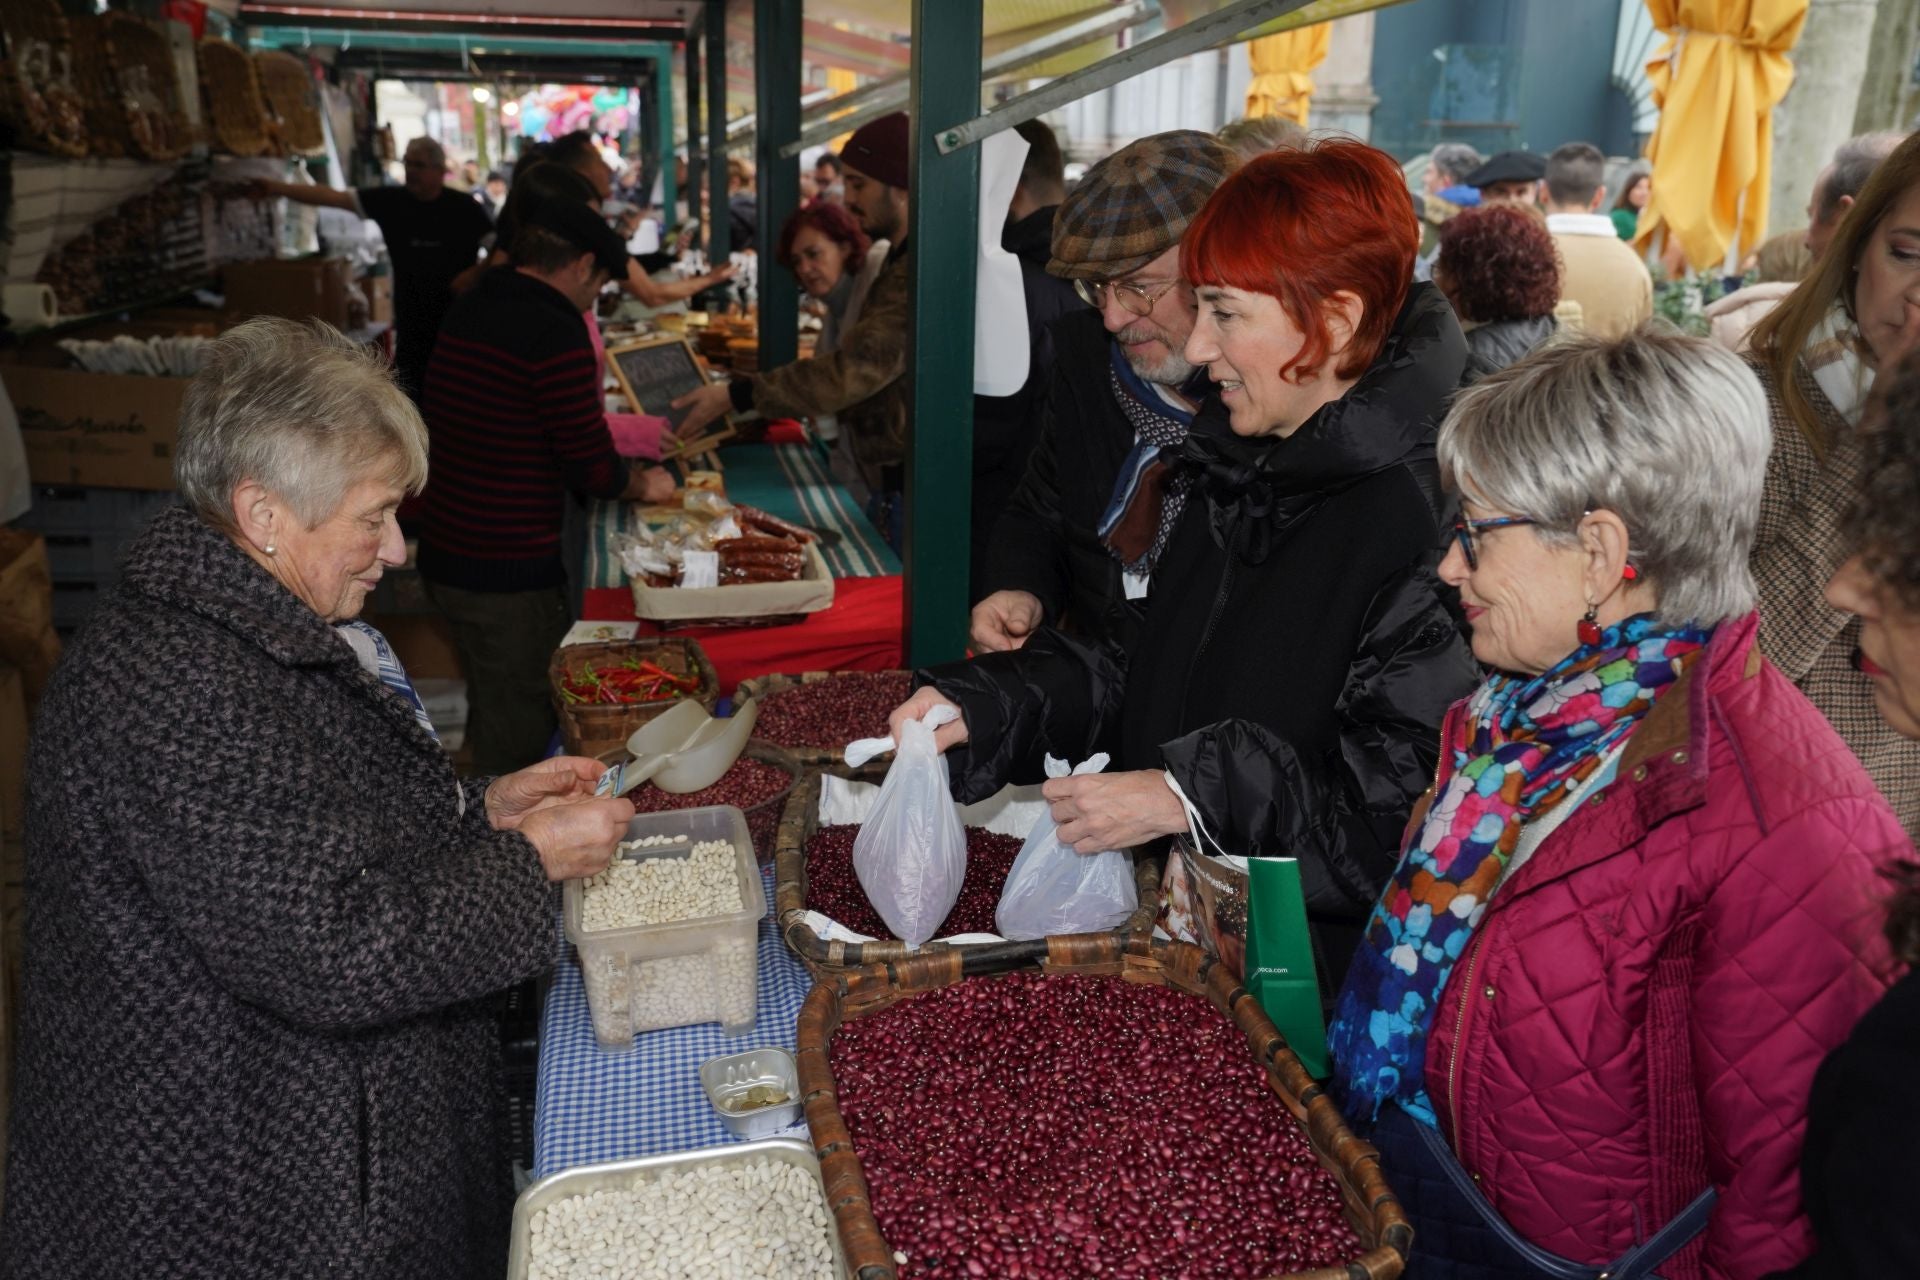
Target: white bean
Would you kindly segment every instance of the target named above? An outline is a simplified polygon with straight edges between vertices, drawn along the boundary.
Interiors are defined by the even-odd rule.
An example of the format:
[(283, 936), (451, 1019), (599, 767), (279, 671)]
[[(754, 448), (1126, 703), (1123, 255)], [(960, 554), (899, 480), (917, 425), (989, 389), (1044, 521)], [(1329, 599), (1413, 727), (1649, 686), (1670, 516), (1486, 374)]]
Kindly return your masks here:
[(594, 1280), (608, 1274), (628, 1280), (691, 1280), (723, 1272), (747, 1280), (809, 1280), (833, 1275), (831, 1231), (819, 1185), (806, 1169), (783, 1162), (757, 1158), (707, 1165), (657, 1176), (639, 1175), (628, 1188), (605, 1188), (557, 1202), (535, 1213), (530, 1223), (529, 1280)]

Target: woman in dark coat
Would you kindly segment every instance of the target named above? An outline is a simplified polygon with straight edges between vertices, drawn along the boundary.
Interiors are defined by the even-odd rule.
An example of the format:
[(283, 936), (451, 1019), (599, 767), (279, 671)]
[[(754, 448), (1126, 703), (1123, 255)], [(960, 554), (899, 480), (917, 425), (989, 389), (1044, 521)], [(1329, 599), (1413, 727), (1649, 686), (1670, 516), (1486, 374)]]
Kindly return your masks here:
[[(1811, 1088), (1800, 1169), (1802, 1201), (1818, 1242), (1811, 1256), (1773, 1280), (1853, 1280), (1856, 1276), (1920, 1276), (1920, 1183), (1913, 1174), (1914, 1151), (1920, 1146), (1920, 976), (1920, 865), (1909, 860), (1897, 869), (1886, 921), (1887, 939), (1907, 970), (1819, 1067)], [(1906, 738), (1920, 740), (1920, 359), (1908, 354), (1876, 384), (1862, 421), (1860, 487), (1842, 533), (1855, 552), (1828, 584), (1825, 595), (1833, 607), (1859, 617), (1860, 629), (1853, 662), (1872, 683), (1875, 702), (1890, 728)]]
[[(1079, 761), (1101, 749), (1115, 754), (1112, 773), (1049, 781), (1045, 790), (1063, 837), (1083, 851), (1130, 846), (1191, 829), (1189, 803), (1208, 844), (1230, 855), (1298, 857), (1330, 980), (1336, 987), (1371, 899), (1394, 864), (1400, 829), (1435, 766), (1437, 729), (1447, 704), (1474, 686), (1478, 675), (1431, 572), (1443, 538), (1432, 444), (1446, 398), (1458, 385), (1466, 354), (1456, 319), (1437, 289), (1409, 283), (1418, 234), (1397, 166), (1384, 153), (1354, 142), (1332, 142), (1258, 157), (1223, 183), (1182, 239), (1182, 268), (1200, 300), (1186, 359), (1207, 368), (1217, 388), (1163, 474), (1150, 468), (1137, 493), (1156, 496), (1159, 484), (1190, 485), (1185, 511), (1163, 554), (1132, 651), (1094, 650), (1045, 628), (1022, 649), (920, 673), (924, 687), (895, 716), (915, 717), (940, 700), (958, 703), (964, 718), (939, 730), (959, 799), (977, 799), (1005, 783), (1038, 780), (1044, 754)], [(1108, 537), (1126, 538), (1133, 524), (1122, 513)]]
[(257, 319), (224, 335), (183, 402), (175, 477), (186, 504), (158, 516), (129, 551), (122, 582), (72, 644), (42, 703), (28, 767), (25, 981), (0, 1250), (0, 1274), (25, 1278), (337, 1275), (458, 1278), (501, 1275), (512, 1199), (506, 1146), (495, 1124), (500, 1051), (494, 995), (544, 969), (553, 957), (552, 882), (603, 869), (633, 809), (625, 800), (591, 798), (601, 765), (565, 757), (500, 779), (459, 780), (384, 638), (353, 619), (384, 570), (405, 558), (393, 511), (426, 478), (426, 429), (384, 366), (331, 329)]

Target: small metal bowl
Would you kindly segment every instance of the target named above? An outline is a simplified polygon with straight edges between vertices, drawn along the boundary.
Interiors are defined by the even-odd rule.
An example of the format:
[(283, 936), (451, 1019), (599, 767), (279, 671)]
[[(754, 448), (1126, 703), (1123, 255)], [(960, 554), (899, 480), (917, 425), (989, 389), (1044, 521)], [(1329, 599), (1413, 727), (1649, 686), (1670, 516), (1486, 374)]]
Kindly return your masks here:
[[(707, 1098), (727, 1129), (738, 1137), (750, 1140), (768, 1136), (797, 1123), (803, 1110), (795, 1058), (785, 1050), (768, 1047), (710, 1059), (701, 1065), (700, 1078)], [(741, 1111), (732, 1110), (727, 1104), (757, 1086), (772, 1087), (785, 1093), (788, 1100)]]

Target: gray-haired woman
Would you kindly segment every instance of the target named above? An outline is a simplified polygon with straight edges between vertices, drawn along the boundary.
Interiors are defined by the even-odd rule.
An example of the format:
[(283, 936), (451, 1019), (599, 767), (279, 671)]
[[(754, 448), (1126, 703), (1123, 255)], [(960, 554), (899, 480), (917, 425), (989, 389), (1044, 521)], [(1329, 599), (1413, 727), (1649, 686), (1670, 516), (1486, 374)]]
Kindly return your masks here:
[(1529, 1248), (1624, 1277), (1750, 1277), (1797, 1261), (1811, 1244), (1795, 1171), (1813, 1068), (1884, 989), (1888, 954), (1877, 934), (1878, 869), (1906, 847), (1899, 823), (1830, 724), (1755, 648), (1754, 583), (1747, 564), (1767, 457), (1763, 391), (1739, 358), (1705, 341), (1644, 333), (1548, 348), (1459, 394), (1439, 435), (1439, 463), (1464, 508), (1440, 575), (1459, 588), (1477, 655), (1493, 674), (1446, 716), (1436, 785), (1414, 810), (1401, 862), (1372, 914), (1329, 1032), (1337, 1085), (1393, 1169), (1415, 1224), (1414, 1273), (1427, 1280), (1555, 1275)]
[(501, 1271), (511, 1194), (505, 1148), (495, 1126), (499, 1044), (492, 995), (544, 969), (552, 957), (551, 882), (604, 868), (632, 810), (625, 800), (591, 798), (601, 765), (566, 757), (498, 780), (458, 781), (402, 671), (378, 633), (353, 622), (369, 590), (404, 554), (393, 511), (426, 477), (425, 427), (383, 367), (330, 329), (257, 319), (224, 336), (183, 402), (175, 476), (186, 504), (158, 516), (129, 551), (121, 583), (76, 638), (46, 692), (28, 764), (26, 963), (0, 1273), (21, 1277), (370, 1275), (467, 1277)]

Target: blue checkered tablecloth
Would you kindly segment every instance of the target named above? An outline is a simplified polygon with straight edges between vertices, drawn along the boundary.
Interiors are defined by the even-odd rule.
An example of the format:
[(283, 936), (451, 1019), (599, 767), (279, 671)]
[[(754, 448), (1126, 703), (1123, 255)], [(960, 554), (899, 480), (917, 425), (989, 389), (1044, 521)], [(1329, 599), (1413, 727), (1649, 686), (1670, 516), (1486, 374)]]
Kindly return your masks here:
[(579, 1165), (702, 1148), (735, 1141), (705, 1099), (698, 1077), (699, 1066), (709, 1058), (760, 1047), (794, 1049), (796, 1017), (813, 979), (781, 942), (774, 924), (772, 868), (761, 869), (769, 909), (758, 930), (758, 1021), (750, 1034), (725, 1038), (716, 1022), (637, 1035), (631, 1050), (609, 1051), (600, 1047), (593, 1033), (583, 980), (570, 943), (558, 933), (560, 956), (542, 1015), (534, 1130), (535, 1178)]

